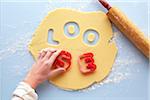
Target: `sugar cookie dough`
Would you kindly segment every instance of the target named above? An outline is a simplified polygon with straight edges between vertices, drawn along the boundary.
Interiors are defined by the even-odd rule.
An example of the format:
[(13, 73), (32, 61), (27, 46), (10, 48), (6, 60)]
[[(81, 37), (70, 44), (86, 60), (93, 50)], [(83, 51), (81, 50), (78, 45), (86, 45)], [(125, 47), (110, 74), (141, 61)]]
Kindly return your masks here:
[(73, 34), (74, 34), (75, 30), (74, 26), (72, 25), (71, 24), (68, 28), (68, 33)]
[[(80, 12), (75, 10), (67, 9), (58, 9), (54, 11), (49, 13), (43, 20), (35, 32), (31, 42), (29, 45), (29, 50), (35, 59), (37, 59), (38, 53), (38, 52), (44, 48), (49, 48), (47, 47), (54, 48), (63, 49), (71, 53), (72, 55), (72, 61), (71, 68), (65, 73), (52, 80), (49, 80), (49, 82), (61, 88), (61, 89), (70, 90), (77, 90), (82, 89), (88, 87), (93, 84), (93, 83), (102, 81), (105, 78), (109, 75), (117, 53), (117, 48), (114, 42), (109, 42), (113, 35), (111, 24), (106, 15), (106, 14), (100, 11), (94, 12)], [(80, 72), (77, 60), (79, 56), (87, 52), (92, 52), (94, 55), (95, 63), (97, 67), (96, 71), (92, 74), (86, 75), (84, 75)], [(83, 42), (83, 35), (85, 31), (89, 30), (89, 29), (97, 31), (100, 37), (97, 44), (95, 45), (88, 45)], [(74, 22), (78, 24), (80, 28), (79, 32), (80, 32), (78, 36), (74, 38), (70, 38), (65, 35), (64, 32), (64, 25), (70, 22)], [(59, 44), (57, 45), (49, 44), (48, 41), (48, 30), (50, 29), (54, 30), (53, 36), (53, 40), (59, 42)]]
[(89, 42), (93, 42), (95, 38), (95, 35), (93, 33), (89, 33), (88, 36), (88, 40)]

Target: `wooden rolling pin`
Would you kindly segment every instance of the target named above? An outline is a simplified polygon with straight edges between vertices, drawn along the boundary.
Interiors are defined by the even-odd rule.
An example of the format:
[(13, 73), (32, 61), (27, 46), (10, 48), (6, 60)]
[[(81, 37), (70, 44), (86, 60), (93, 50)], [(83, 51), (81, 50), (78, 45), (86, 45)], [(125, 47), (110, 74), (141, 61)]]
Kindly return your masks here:
[(114, 7), (112, 7), (104, 0), (99, 0), (99, 1), (108, 11), (107, 15), (110, 20), (111, 21), (112, 21), (119, 30), (133, 43), (144, 55), (149, 58), (150, 42), (145, 36), (144, 38), (144, 33), (140, 31), (137, 27), (138, 26), (136, 26), (129, 20), (125, 14), (118, 9)]

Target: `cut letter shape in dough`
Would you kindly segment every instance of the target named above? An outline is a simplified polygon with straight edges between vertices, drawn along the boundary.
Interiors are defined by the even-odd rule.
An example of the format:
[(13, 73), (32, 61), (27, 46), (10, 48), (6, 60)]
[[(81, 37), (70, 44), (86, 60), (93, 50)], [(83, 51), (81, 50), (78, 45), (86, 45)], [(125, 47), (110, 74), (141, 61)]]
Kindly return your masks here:
[[(55, 84), (54, 85), (66, 90), (77, 90), (82, 89), (88, 87), (94, 83), (102, 81), (105, 78), (109, 75), (117, 53), (117, 48), (114, 42), (112, 40), (111, 44), (110, 41), (113, 35), (111, 24), (106, 15), (106, 14), (100, 11), (94, 12), (80, 12), (75, 10), (65, 9), (58, 9), (54, 11), (49, 13), (44, 19), (36, 30), (31, 42), (29, 45), (29, 50), (32, 54), (36, 61), (39, 51), (45, 48), (54, 48), (66, 50), (72, 54), (72, 63), (70, 69), (65, 73), (64, 73), (57, 77), (51, 80), (48, 81), (53, 84)], [(92, 52), (94, 55), (95, 63), (97, 67), (96, 71), (93, 73), (88, 75), (84, 75), (80, 72), (78, 63), (77, 61), (80, 55), (81, 55), (87, 52)], [(79, 31), (79, 35), (75, 38), (71, 38), (67, 37), (64, 33), (64, 25), (69, 22), (74, 22), (78, 24), (80, 29)], [(97, 31), (100, 37), (100, 38), (96, 44), (91, 46), (91, 45), (86, 44), (83, 40), (83, 35), (85, 31), (89, 30), (89, 29)], [(58, 41), (60, 43), (57, 45), (49, 44), (48, 41), (48, 30), (51, 30), (50, 29), (54, 30), (53, 35), (53, 39), (54, 41)]]

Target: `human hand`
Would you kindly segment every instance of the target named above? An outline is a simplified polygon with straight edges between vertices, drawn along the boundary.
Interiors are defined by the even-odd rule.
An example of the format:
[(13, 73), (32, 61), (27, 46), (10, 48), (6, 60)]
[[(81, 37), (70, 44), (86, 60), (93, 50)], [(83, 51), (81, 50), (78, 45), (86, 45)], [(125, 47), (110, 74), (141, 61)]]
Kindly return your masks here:
[(24, 81), (30, 85), (31, 85), (31, 87), (35, 89), (37, 86), (49, 78), (53, 78), (62, 73), (66, 71), (66, 69), (61, 67), (62, 68), (52, 69), (52, 66), (57, 56), (60, 54), (61, 50), (51, 49), (53, 48), (49, 49), (51, 48), (47, 48), (43, 50), (39, 53), (39, 56), (37, 62), (34, 64), (33, 65), (31, 69), (28, 73), (24, 80)]

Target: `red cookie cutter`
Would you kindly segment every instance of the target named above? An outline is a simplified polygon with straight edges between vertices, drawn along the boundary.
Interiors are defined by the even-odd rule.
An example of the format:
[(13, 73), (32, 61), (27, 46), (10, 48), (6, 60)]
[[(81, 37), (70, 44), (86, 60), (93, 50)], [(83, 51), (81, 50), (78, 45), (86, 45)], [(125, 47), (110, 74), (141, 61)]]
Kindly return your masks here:
[[(82, 55), (81, 55), (78, 62), (79, 64), (80, 70), (83, 74), (92, 73), (96, 70), (96, 64), (95, 66), (94, 61), (93, 57), (94, 57), (93, 53), (86, 53)], [(87, 65), (85, 68), (81, 63), (84, 61), (85, 65), (86, 63)]]
[(62, 50), (61, 52), (57, 57), (53, 65), (55, 69), (56, 68), (63, 67), (67, 70), (69, 69), (71, 65), (71, 61), (72, 57), (70, 53), (66, 51)]

